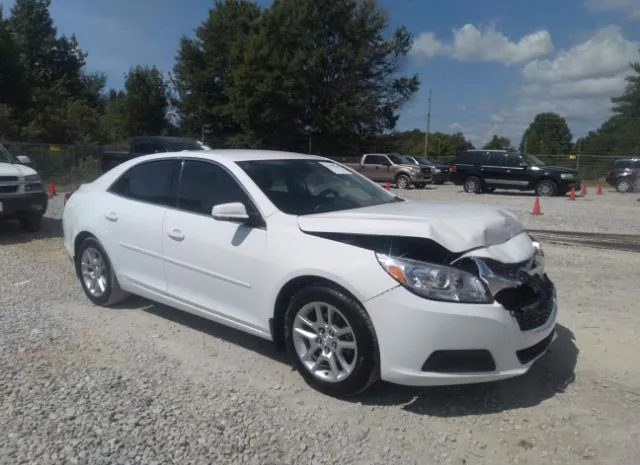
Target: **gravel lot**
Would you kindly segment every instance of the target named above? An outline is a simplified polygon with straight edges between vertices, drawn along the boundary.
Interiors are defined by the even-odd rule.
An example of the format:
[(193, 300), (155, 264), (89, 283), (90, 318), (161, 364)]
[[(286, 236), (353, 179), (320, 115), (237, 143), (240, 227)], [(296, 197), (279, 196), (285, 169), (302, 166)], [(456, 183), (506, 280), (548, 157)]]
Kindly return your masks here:
[[(0, 464), (264, 464), (516, 464), (638, 464), (640, 457), (640, 370), (636, 360), (640, 350), (640, 295), (637, 285), (640, 254), (547, 246), (549, 272), (558, 287), (561, 306), (559, 339), (528, 375), (505, 382), (452, 388), (414, 389), (382, 384), (352, 403), (324, 397), (308, 388), (288, 363), (265, 342), (172, 309), (136, 299), (116, 309), (102, 310), (87, 303), (62, 247), (59, 218), (61, 196), (52, 201), (44, 233), (29, 237), (8, 223), (0, 227)], [(444, 200), (459, 199), (503, 203), (516, 211), (528, 224), (569, 229), (615, 228), (615, 232), (638, 232), (636, 197), (611, 194), (572, 202), (562, 199), (543, 200), (543, 217), (528, 216), (532, 196), (458, 196), (454, 187), (446, 186), (407, 195)]]
[(540, 198), (542, 216), (531, 216), (535, 196), (528, 192), (524, 193), (515, 191), (499, 191), (492, 194), (466, 194), (461, 187), (449, 184), (441, 186), (429, 186), (425, 189), (414, 189), (403, 191), (393, 191), (407, 198), (433, 201), (476, 202), (501, 205), (516, 213), (526, 227), (540, 229), (553, 229), (592, 232), (640, 234), (640, 202), (635, 200), (640, 198), (640, 194), (619, 194), (613, 189), (603, 186), (603, 195), (596, 195), (596, 188), (590, 188), (585, 198), (578, 194), (575, 201), (570, 201), (568, 195), (564, 197)]

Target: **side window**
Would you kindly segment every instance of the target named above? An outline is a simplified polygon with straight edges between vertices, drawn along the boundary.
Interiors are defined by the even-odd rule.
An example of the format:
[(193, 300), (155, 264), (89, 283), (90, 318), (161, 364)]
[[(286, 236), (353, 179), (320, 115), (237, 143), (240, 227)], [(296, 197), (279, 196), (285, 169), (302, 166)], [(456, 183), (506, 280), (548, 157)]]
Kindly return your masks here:
[(365, 159), (364, 164), (370, 165), (377, 164), (384, 164), (386, 160), (385, 157), (378, 155), (367, 155)]
[(186, 160), (182, 172), (178, 194), (178, 208), (187, 211), (200, 214), (210, 215), (213, 207), (220, 204), (234, 202), (241, 202), (250, 210), (249, 198), (234, 178), (222, 168), (212, 163)]
[(520, 156), (514, 155), (508, 155), (503, 158), (504, 163), (504, 166), (511, 167), (519, 167), (522, 160)]
[(142, 201), (164, 206), (175, 206), (176, 198), (176, 176), (179, 165), (179, 161), (172, 159), (167, 159), (142, 163), (134, 166), (126, 172), (110, 187), (109, 191), (127, 198), (134, 200)]
[(504, 165), (504, 161), (505, 155), (501, 153), (492, 153), (490, 152), (487, 157), (485, 164), (491, 166), (502, 166)]

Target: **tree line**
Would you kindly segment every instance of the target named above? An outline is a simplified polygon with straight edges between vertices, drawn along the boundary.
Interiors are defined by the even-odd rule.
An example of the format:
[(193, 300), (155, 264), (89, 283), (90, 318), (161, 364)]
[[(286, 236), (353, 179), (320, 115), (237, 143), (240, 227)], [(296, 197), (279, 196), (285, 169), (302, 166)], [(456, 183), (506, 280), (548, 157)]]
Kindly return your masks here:
[[(394, 130), (402, 107), (413, 98), (421, 85), (418, 76), (404, 73), (404, 63), (412, 44), (412, 36), (403, 26), (390, 31), (388, 14), (373, 0), (275, 0), (269, 8), (261, 8), (252, 0), (215, 0), (205, 20), (196, 28), (194, 37), (183, 37), (178, 44), (174, 65), (167, 78), (156, 66), (132, 66), (126, 76), (123, 90), (107, 89), (105, 74), (86, 70), (87, 53), (81, 49), (76, 37), (59, 34), (50, 15), (51, 0), (17, 0), (6, 18), (0, 8), (0, 133), (5, 139), (64, 144), (117, 144), (137, 135), (166, 134), (203, 138), (214, 147), (256, 147), (340, 155), (373, 150), (423, 154), (425, 132), (418, 130), (398, 132)], [(576, 142), (563, 116), (553, 113), (539, 113), (530, 124), (517, 147), (506, 137), (494, 135), (485, 148), (518, 149), (534, 154), (559, 155), (574, 152), (599, 155), (637, 154), (640, 149), (640, 63), (631, 63), (632, 73), (624, 93), (612, 100), (613, 116), (598, 128)], [(429, 133), (428, 156), (446, 159), (459, 150), (474, 147), (461, 133), (449, 134)]]

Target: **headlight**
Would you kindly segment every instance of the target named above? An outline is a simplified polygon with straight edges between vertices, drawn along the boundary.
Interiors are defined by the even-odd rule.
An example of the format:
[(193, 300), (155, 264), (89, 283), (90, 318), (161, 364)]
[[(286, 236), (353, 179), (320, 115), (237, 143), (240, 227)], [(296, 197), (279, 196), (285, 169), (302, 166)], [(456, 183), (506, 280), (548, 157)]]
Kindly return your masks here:
[(561, 173), (561, 179), (566, 180), (570, 180), (574, 178), (574, 175), (570, 173)]
[(470, 273), (450, 267), (412, 260), (392, 257), (377, 253), (376, 257), (387, 273), (402, 285), (413, 292), (425, 298), (433, 300), (467, 303), (489, 303), (493, 300), (485, 286), (479, 278)]
[(441, 169), (436, 168), (432, 171), (435, 173), (436, 173), (436, 174), (441, 172)]
[(35, 175), (31, 175), (25, 176), (24, 180), (27, 182), (38, 182), (41, 180), (40, 175), (36, 174)]

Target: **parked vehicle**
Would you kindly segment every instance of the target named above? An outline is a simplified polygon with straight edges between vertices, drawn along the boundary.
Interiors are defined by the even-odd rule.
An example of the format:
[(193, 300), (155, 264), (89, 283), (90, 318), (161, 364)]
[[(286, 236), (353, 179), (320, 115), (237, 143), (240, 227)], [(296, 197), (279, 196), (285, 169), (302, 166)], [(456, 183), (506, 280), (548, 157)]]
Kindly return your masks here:
[(450, 170), (450, 179), (456, 185), (463, 185), (465, 191), (471, 193), (492, 192), (496, 189), (504, 189), (525, 191), (532, 190), (539, 196), (561, 196), (566, 194), (572, 187), (578, 190), (582, 187), (579, 174), (576, 170), (560, 167), (547, 165), (533, 155), (502, 150), (467, 150), (457, 154)]
[(156, 153), (177, 152), (185, 150), (207, 150), (211, 149), (199, 141), (189, 138), (165, 136), (139, 136), (132, 139), (129, 152), (107, 151), (101, 157), (101, 172), (104, 173), (121, 163), (128, 160), (139, 156)]
[(429, 168), (432, 176), (432, 181), (434, 184), (441, 185), (449, 180), (449, 175), (450, 169), (449, 165), (435, 163), (425, 157), (421, 156), (408, 155), (404, 157), (409, 161), (421, 167)]
[(36, 170), (29, 166), (33, 164), (30, 158), (24, 155), (15, 157), (0, 143), (0, 221), (15, 219), (19, 221), (23, 230), (33, 232), (40, 230), (42, 223), (42, 218), (48, 206), (48, 197), (45, 191), (41, 177)]
[(360, 162), (356, 164), (351, 164), (347, 163), (346, 165), (361, 173), (373, 181), (394, 183), (398, 189), (407, 189), (413, 186), (420, 188), (424, 188), (427, 183), (431, 182), (431, 176), (430, 169), (420, 167), (407, 160), (403, 156), (396, 154), (364, 154), (361, 158)]
[(613, 161), (611, 168), (604, 179), (610, 186), (615, 187), (618, 192), (625, 193), (637, 191), (637, 185), (640, 184), (640, 158), (621, 158)]
[(74, 192), (62, 215), (65, 248), (75, 264), (76, 273), (88, 299), (101, 306), (115, 304), (130, 292), (270, 340), (280, 349), (285, 347), (300, 375), (313, 387), (332, 396), (359, 393), (380, 379), (404, 385), (446, 385), (493, 381), (524, 374), (545, 352), (555, 337), (557, 306), (555, 287), (544, 271), (544, 255), (539, 245), (525, 232), (514, 214), (493, 206), (413, 202), (402, 199), (344, 165), (322, 157), (274, 151), (220, 150), (149, 155), (129, 160)]

